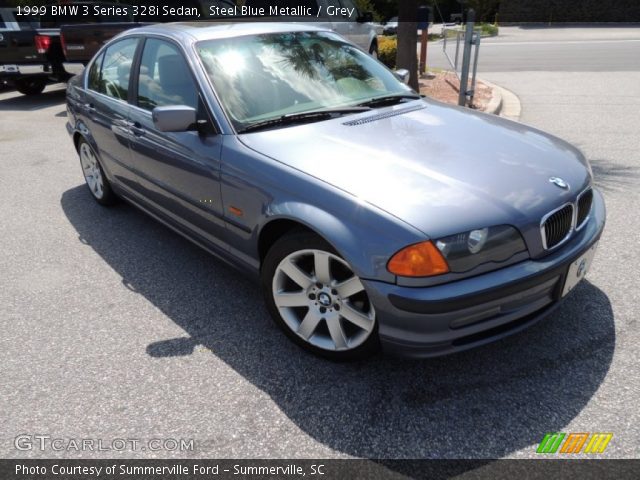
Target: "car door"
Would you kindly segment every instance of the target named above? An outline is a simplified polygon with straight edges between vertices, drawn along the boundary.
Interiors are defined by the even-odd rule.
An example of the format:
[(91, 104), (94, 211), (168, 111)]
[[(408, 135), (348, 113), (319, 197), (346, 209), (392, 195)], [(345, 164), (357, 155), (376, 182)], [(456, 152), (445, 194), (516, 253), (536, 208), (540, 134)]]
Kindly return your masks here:
[(128, 126), (129, 106), (129, 86), (133, 60), (140, 41), (140, 37), (129, 37), (112, 44), (91, 63), (88, 73), (85, 103), (80, 107), (103, 165), (109, 175), (115, 178), (117, 183), (130, 188), (135, 188), (136, 180), (131, 164), (130, 141), (130, 131)]
[[(223, 249), (225, 230), (220, 189), (220, 158), (223, 136), (216, 133), (213, 119), (204, 104), (202, 95), (190, 67), (178, 45), (168, 40), (148, 36), (145, 41), (137, 70), (135, 83), (136, 97), (130, 111), (131, 148), (132, 160), (137, 172), (141, 195), (163, 213), (167, 220), (186, 228), (209, 243)], [(155, 127), (152, 117), (153, 108), (173, 105), (185, 105), (197, 109), (200, 129), (180, 132), (162, 132)]]

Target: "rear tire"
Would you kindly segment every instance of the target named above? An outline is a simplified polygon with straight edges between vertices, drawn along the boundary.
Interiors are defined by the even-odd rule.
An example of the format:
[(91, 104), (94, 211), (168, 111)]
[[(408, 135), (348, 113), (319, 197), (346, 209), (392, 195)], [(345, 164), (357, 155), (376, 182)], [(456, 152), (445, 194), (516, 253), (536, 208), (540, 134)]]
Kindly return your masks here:
[(45, 88), (47, 83), (46, 79), (36, 78), (24, 78), (16, 81), (16, 89), (22, 94), (30, 96), (40, 94)]
[(80, 162), (86, 184), (93, 198), (101, 205), (108, 206), (117, 203), (117, 198), (113, 191), (95, 152), (89, 143), (85, 139), (80, 139), (78, 145), (78, 151), (80, 158)]
[(261, 271), (262, 287), (268, 309), (275, 322), (295, 344), (317, 355), (336, 361), (349, 361), (368, 357), (379, 350), (378, 325), (374, 308), (363, 285), (345, 260), (341, 258), (329, 244), (317, 235), (306, 231), (296, 231), (277, 240), (267, 253)]

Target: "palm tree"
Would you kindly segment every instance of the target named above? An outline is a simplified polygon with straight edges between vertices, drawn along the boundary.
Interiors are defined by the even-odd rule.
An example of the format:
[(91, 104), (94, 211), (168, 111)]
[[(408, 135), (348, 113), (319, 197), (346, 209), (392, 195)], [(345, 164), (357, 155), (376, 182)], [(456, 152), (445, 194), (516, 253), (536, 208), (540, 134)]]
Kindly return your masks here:
[(411, 73), (409, 84), (417, 92), (419, 88), (418, 77), (417, 46), (417, 22), (418, 0), (403, 0), (399, 1), (398, 30), (397, 39), (398, 37), (396, 60), (396, 65), (398, 69), (406, 69)]

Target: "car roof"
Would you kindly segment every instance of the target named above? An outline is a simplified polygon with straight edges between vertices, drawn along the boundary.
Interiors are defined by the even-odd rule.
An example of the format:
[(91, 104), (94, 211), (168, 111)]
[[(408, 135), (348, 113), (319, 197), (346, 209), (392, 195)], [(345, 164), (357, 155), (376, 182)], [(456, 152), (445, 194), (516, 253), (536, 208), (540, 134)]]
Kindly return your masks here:
[(172, 36), (177, 39), (186, 36), (192, 37), (195, 41), (229, 38), (240, 36), (270, 33), (292, 32), (305, 31), (323, 31), (328, 29), (310, 25), (306, 23), (269, 22), (241, 21), (239, 22), (185, 22), (156, 24), (142, 27), (127, 31), (127, 33), (148, 34), (160, 34)]

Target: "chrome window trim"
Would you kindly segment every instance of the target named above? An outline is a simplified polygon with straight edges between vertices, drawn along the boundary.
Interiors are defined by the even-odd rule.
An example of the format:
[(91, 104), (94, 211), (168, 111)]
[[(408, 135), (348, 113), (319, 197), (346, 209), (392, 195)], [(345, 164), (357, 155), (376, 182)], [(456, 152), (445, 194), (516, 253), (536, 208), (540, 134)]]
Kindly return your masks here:
[[(577, 218), (577, 211), (575, 202), (568, 202), (549, 212), (542, 217), (540, 224), (540, 228), (543, 250), (550, 251), (554, 250), (562, 245), (567, 241), (568, 241), (572, 234), (575, 230), (575, 225)], [(545, 222), (554, 214), (567, 207), (567, 206), (571, 206), (572, 210), (572, 216), (571, 225), (566, 235), (562, 240), (552, 247), (547, 247)]]
[[(133, 38), (138, 40), (138, 42), (144, 41), (144, 37), (136, 33), (136, 34), (115, 37), (113, 40), (102, 46), (100, 50), (98, 51), (87, 65), (84, 70), (83, 87), (85, 91), (89, 91), (100, 96), (130, 106), (129, 99), (125, 100), (117, 98), (111, 96), (88, 87), (88, 75), (93, 65), (103, 52), (106, 56), (106, 50), (111, 46), (121, 41)], [(139, 47), (139, 43), (136, 47), (136, 52)], [(135, 57), (135, 51), (134, 53), (134, 59)]]
[[(592, 190), (592, 186), (589, 186), (581, 192), (578, 196), (575, 203), (576, 205), (575, 210), (576, 220), (576, 224), (577, 224), (577, 217), (579, 210), (579, 203), (581, 198), (587, 193)], [(593, 198), (590, 206), (589, 211), (582, 223), (578, 225), (576, 225), (575, 229), (576, 232), (581, 230), (588, 222), (590, 218), (591, 214), (591, 210), (593, 205)]]

